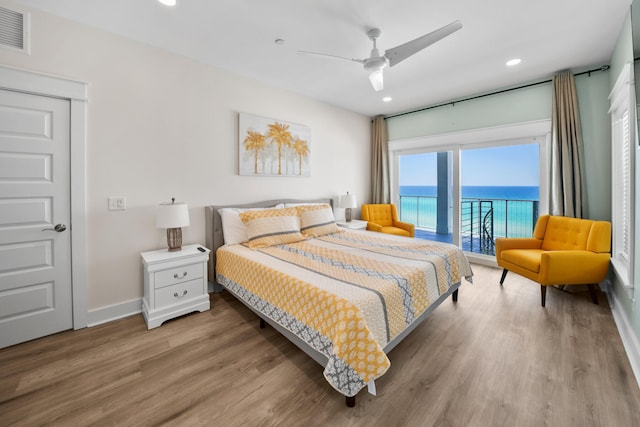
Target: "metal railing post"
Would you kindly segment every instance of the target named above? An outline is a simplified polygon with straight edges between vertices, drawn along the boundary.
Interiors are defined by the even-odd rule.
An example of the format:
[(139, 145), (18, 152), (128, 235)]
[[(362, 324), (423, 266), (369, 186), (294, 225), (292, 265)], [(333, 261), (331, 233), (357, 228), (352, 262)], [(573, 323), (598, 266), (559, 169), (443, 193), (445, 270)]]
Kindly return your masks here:
[(507, 200), (505, 200), (505, 237), (507, 237), (509, 236), (508, 225), (508, 216), (509, 218), (508, 209), (509, 201)]

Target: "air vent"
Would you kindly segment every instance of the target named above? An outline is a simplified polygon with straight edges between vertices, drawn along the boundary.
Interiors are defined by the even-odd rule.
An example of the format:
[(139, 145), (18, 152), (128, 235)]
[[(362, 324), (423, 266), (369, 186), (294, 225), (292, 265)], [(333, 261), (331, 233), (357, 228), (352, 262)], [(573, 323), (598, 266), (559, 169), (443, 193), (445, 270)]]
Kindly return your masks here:
[(0, 7), (0, 46), (21, 52), (28, 53), (28, 16), (24, 13)]

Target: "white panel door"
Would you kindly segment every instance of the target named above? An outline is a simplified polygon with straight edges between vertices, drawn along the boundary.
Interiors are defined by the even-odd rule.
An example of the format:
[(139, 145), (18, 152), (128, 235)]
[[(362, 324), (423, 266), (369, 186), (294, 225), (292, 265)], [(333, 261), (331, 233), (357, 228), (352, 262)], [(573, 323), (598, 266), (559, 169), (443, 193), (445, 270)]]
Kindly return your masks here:
[(71, 258), (70, 243), (70, 102), (65, 100), (16, 92), (0, 90), (0, 348), (72, 328)]

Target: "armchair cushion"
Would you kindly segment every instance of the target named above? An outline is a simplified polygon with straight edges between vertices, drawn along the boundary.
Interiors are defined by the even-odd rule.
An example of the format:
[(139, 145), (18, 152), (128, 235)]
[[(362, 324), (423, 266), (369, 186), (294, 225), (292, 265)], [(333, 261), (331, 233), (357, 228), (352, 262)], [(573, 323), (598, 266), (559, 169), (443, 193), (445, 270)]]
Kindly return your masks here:
[(547, 251), (562, 250), (567, 250), (586, 249), (587, 242), (593, 221), (557, 216), (550, 216), (548, 220), (542, 245), (542, 249)]
[(380, 231), (387, 234), (400, 235), (398, 236), (412, 237), (412, 236), (411, 232), (403, 228), (395, 226), (391, 226), (389, 227), (382, 227)]
[(534, 273), (539, 273), (543, 250), (539, 249), (511, 249), (503, 252), (503, 260), (512, 263), (528, 270)]

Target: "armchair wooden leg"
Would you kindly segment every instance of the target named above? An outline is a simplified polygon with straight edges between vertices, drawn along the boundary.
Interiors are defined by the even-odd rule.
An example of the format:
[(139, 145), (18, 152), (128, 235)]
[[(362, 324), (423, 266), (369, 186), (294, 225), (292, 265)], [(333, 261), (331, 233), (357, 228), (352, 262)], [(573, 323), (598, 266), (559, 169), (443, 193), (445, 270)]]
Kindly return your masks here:
[(595, 304), (599, 304), (598, 298), (595, 289), (594, 284), (587, 284), (588, 287), (592, 301)]
[(547, 287), (542, 285), (541, 286), (541, 303), (542, 307), (545, 307), (546, 297), (546, 293)]
[(499, 283), (501, 284), (499, 285), (502, 285), (508, 272), (507, 268), (503, 269), (502, 275)]

